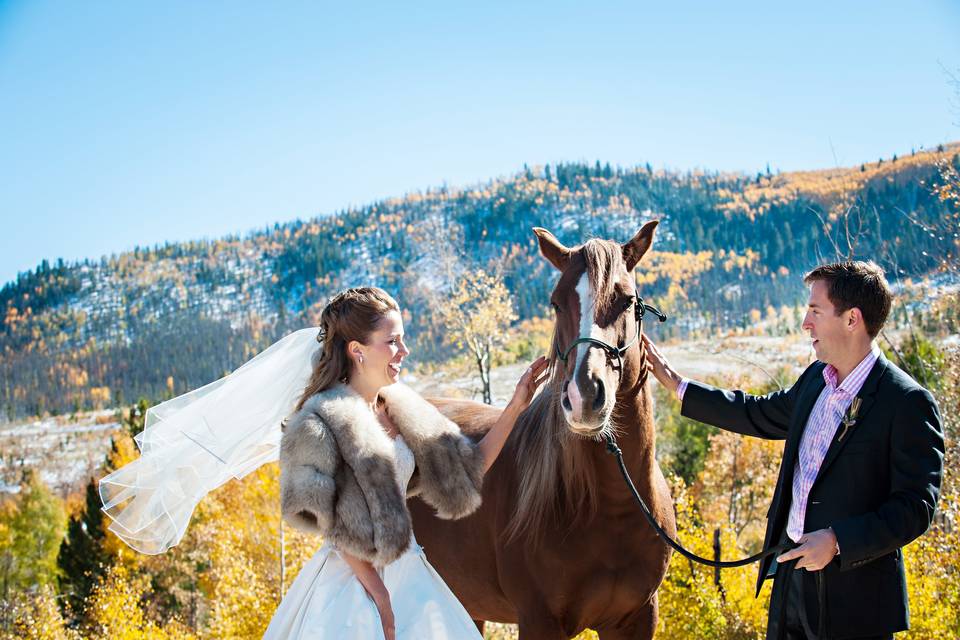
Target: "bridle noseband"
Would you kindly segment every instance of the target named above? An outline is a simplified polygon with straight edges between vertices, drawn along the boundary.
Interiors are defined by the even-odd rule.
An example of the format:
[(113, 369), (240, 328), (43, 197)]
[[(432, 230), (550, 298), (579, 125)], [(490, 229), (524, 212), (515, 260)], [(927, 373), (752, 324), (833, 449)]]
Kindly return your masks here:
[(646, 303), (635, 288), (634, 304), (635, 308), (636, 332), (634, 338), (628, 343), (622, 347), (616, 347), (598, 339), (590, 337), (579, 337), (569, 345), (566, 350), (558, 354), (558, 358), (566, 364), (570, 353), (578, 344), (583, 343), (591, 344), (603, 349), (611, 356), (617, 358), (618, 370), (622, 376), (622, 357), (632, 345), (637, 342), (642, 332), (642, 321), (647, 311), (651, 312), (662, 322), (667, 321), (667, 316), (657, 308)]

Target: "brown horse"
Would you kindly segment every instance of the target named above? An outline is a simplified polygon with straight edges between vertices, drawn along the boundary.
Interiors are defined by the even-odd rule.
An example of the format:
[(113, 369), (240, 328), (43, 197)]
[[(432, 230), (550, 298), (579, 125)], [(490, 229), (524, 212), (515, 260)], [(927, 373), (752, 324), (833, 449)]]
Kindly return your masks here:
[[(644, 520), (601, 438), (610, 429), (616, 433), (624, 458), (642, 496), (665, 529), (676, 535), (672, 500), (655, 458), (652, 404), (642, 341), (631, 342), (641, 329), (634, 312), (636, 302), (633, 269), (652, 244), (656, 221), (648, 222), (627, 244), (595, 239), (570, 250), (544, 229), (535, 229), (542, 255), (562, 273), (550, 299), (557, 315), (550, 357), (553, 372), (545, 388), (521, 417), (497, 461), (485, 477), (482, 507), (471, 517), (454, 522), (437, 519), (430, 508), (415, 498), (410, 503), (415, 533), (428, 558), (482, 629), (484, 621), (518, 623), (521, 640), (570, 638), (586, 628), (597, 629), (602, 640), (652, 638), (657, 622), (657, 589), (665, 574), (671, 551)], [(470, 401), (438, 400), (432, 401), (468, 434), (481, 435), (495, 422), (501, 410)], [(618, 347), (630, 345), (620, 360), (593, 343), (572, 344), (584, 336)]]

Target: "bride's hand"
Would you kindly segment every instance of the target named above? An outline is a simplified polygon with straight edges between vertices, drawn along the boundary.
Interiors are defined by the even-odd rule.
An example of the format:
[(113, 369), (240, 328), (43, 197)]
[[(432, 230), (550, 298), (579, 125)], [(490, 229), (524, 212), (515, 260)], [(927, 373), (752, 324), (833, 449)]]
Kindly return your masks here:
[(510, 402), (518, 411), (522, 411), (528, 407), (538, 389), (549, 376), (549, 361), (544, 355), (538, 358), (527, 368), (517, 384), (515, 392)]
[(483, 472), (488, 471), (499, 455), (519, 416), (529, 405), (538, 389), (549, 375), (548, 367), (549, 363), (546, 357), (541, 356), (528, 367), (518, 382), (512, 399), (493, 426), (480, 441), (478, 446), (484, 461)]
[(394, 616), (390, 599), (388, 594), (374, 600), (378, 610), (383, 627), (384, 633), (386, 640), (395, 640), (395, 629)]
[(394, 617), (389, 593), (376, 569), (369, 561), (363, 560), (345, 551), (340, 550), (340, 555), (350, 567), (368, 596), (377, 608), (382, 624), (386, 640), (395, 640)]

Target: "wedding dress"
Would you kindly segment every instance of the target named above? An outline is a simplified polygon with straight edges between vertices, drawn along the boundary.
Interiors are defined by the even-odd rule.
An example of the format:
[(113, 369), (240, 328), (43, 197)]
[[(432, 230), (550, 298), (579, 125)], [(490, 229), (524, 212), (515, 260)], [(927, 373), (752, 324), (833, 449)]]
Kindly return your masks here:
[[(268, 640), (292, 639), (307, 640), (384, 640), (384, 635), (378, 609), (338, 550), (329, 543), (325, 543), (304, 566), (283, 598), (264, 636)], [(464, 608), (428, 561), (411, 534), (411, 546), (398, 559), (378, 571), (389, 593), (394, 616), (396, 640), (481, 640), (480, 634)], [(394, 440), (399, 481), (403, 493), (415, 469), (414, 455), (399, 434)]]

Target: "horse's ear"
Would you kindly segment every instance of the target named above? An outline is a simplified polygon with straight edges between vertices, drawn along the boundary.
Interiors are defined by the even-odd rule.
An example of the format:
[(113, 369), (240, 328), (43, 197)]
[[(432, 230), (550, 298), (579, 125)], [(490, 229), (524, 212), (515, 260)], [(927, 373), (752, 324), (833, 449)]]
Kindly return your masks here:
[(644, 225), (631, 240), (622, 245), (623, 258), (626, 264), (627, 270), (630, 273), (643, 256), (649, 249), (653, 242), (654, 232), (659, 223), (659, 220), (652, 220)]
[(571, 251), (561, 243), (554, 235), (544, 228), (534, 227), (533, 231), (537, 237), (541, 254), (561, 272), (565, 269), (569, 260)]

